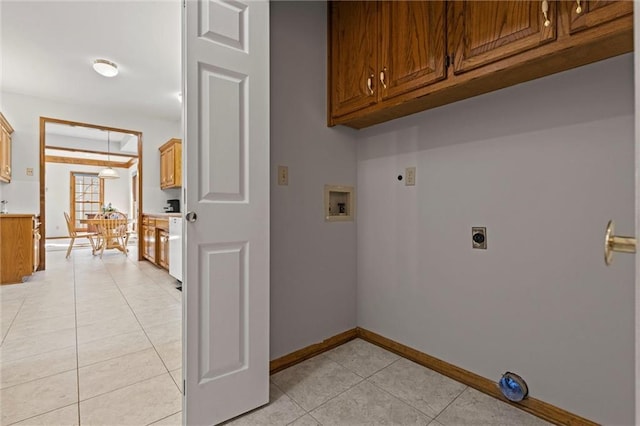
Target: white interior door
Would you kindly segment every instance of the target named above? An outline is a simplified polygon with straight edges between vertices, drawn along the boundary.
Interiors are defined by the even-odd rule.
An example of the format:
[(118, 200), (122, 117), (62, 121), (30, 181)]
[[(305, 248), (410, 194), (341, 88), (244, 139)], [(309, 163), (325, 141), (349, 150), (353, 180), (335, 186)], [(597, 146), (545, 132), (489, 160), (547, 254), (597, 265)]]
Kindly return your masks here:
[(269, 1), (198, 0), (185, 2), (183, 38), (185, 91), (185, 211), (197, 214), (196, 222), (185, 221), (184, 332), (184, 376), (185, 380), (184, 423), (190, 425), (208, 425), (222, 422), (268, 402), (269, 342)]
[[(636, 178), (635, 193), (636, 197), (635, 210), (635, 217), (636, 239), (638, 241), (640, 234), (640, 57), (637, 50), (640, 45), (640, 2), (634, 0), (634, 76), (635, 98), (635, 174)], [(635, 409), (636, 425), (640, 424), (640, 250), (636, 249), (635, 290), (635, 325), (635, 343), (636, 347), (635, 356), (635, 375), (636, 379), (635, 400)]]

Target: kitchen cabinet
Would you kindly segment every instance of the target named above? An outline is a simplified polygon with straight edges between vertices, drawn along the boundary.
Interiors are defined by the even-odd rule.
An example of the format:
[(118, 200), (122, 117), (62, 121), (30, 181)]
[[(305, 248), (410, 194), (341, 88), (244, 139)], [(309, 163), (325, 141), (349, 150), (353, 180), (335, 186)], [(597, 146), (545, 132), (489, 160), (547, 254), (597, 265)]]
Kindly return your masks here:
[(40, 222), (37, 217), (34, 219), (33, 238), (32, 246), (33, 248), (33, 272), (36, 272), (39, 266), (40, 262), (40, 242), (41, 238), (40, 229)]
[(627, 1), (605, 1), (607, 0), (589, 1), (582, 0), (570, 3), (570, 31), (572, 34), (581, 31), (597, 27), (603, 24), (624, 16), (632, 15), (633, 11), (633, 2)]
[(169, 269), (169, 218), (165, 215), (154, 215), (144, 214), (142, 220), (142, 234), (143, 244), (142, 252), (145, 259), (165, 269)]
[(386, 1), (382, 2), (364, 1), (330, 2), (330, 55), (331, 59), (330, 76), (332, 115), (337, 117), (366, 107), (445, 78), (445, 1), (413, 2)]
[(160, 179), (161, 189), (177, 188), (182, 186), (182, 143), (180, 139), (173, 138), (164, 144), (159, 148), (160, 154)]
[[(355, 2), (329, 1), (328, 66), (328, 126), (342, 124), (355, 128), (362, 128), (520, 83), (625, 53), (633, 50), (633, 2), (619, 1), (488, 1), (461, 0), (427, 2), (399, 1)], [(578, 2), (581, 8), (577, 14)]]
[(0, 284), (10, 284), (21, 283), (36, 270), (39, 263), (39, 223), (36, 215), (20, 214), (4, 214), (0, 216)]
[(143, 257), (153, 263), (157, 262), (156, 261), (156, 236), (155, 219), (151, 219), (147, 216), (143, 216), (142, 230), (143, 240)]
[(467, 0), (450, 2), (455, 24), (451, 34), (454, 56), (453, 61), (454, 73), (458, 74), (472, 69), (477, 68), (531, 49), (535, 49), (542, 44), (555, 40), (557, 24), (556, 13), (556, 2), (549, 2), (546, 20), (542, 12), (541, 1), (484, 1)]
[(169, 268), (169, 235), (168, 231), (163, 230), (159, 229), (157, 234), (158, 236), (158, 251), (157, 264), (162, 267), (168, 270)]
[(12, 137), (13, 129), (1, 112), (0, 114), (0, 181), (8, 183), (11, 181), (11, 159)]

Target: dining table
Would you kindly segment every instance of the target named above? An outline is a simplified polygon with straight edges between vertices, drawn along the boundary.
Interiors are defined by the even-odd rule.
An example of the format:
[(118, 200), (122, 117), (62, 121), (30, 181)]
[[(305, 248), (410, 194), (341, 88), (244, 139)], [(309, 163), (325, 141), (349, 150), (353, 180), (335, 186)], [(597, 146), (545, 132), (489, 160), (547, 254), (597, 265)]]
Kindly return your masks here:
[[(84, 219), (79, 219), (80, 224), (93, 225), (97, 231), (98, 239), (95, 249), (94, 254), (103, 250), (103, 244), (105, 249), (117, 249), (126, 254), (127, 252), (126, 246), (128, 238), (127, 234), (120, 236), (124, 239), (121, 241), (118, 236), (108, 232), (105, 228), (112, 230), (122, 226), (126, 227), (128, 224), (128, 219), (124, 218), (114, 218), (110, 219), (98, 218), (88, 218)], [(107, 226), (104, 227), (105, 221), (107, 221)]]

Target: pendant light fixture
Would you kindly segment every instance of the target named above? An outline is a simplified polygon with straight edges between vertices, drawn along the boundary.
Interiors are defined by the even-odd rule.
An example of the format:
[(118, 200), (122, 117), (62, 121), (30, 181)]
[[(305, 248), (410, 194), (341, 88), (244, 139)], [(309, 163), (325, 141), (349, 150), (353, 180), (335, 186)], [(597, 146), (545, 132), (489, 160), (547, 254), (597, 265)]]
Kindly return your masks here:
[[(103, 169), (99, 172), (98, 177), (101, 179), (116, 179), (120, 177), (118, 173), (109, 165), (107, 167)], [(110, 163), (110, 133), (111, 132), (107, 131), (108, 135), (108, 163)]]

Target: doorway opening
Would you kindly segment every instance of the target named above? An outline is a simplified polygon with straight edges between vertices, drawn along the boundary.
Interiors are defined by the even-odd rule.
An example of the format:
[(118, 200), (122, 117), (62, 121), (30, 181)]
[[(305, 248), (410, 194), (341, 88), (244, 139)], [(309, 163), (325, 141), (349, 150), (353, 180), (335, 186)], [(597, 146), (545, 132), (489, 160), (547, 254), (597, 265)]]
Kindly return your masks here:
[[(61, 237), (67, 233), (63, 213), (68, 210), (71, 219), (71, 226), (78, 231), (88, 231), (88, 225), (82, 222), (107, 209), (114, 208), (126, 212), (135, 230), (139, 229), (142, 209), (142, 132), (99, 125), (45, 117), (40, 117), (40, 212), (41, 232), (44, 237), (40, 241), (40, 252), (45, 254), (40, 259), (38, 270), (46, 270), (46, 240)], [(103, 179), (98, 178), (98, 172), (105, 168), (113, 168), (118, 176), (124, 177), (119, 185), (109, 183), (106, 187)], [(47, 164), (50, 171), (55, 166), (55, 174), (61, 174), (60, 179), (47, 179)], [(142, 260), (141, 239), (137, 238), (138, 260)], [(64, 183), (67, 178), (69, 185)]]

